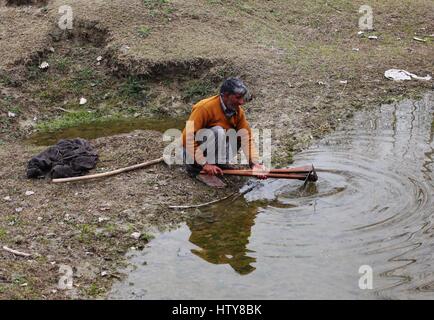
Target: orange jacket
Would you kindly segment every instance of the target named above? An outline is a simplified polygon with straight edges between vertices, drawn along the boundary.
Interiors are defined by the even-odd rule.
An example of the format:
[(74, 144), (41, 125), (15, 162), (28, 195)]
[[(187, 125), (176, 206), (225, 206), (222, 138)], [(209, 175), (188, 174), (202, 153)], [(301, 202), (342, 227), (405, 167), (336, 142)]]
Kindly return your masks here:
[(202, 100), (193, 106), (191, 114), (188, 121), (194, 121), (194, 128), (193, 130), (194, 136), (189, 137), (189, 140), (187, 144), (187, 137), (186, 128), (184, 128), (182, 135), (182, 143), (191, 157), (192, 146), (194, 145), (194, 158), (197, 163), (201, 165), (205, 164), (206, 160), (200, 148), (198, 148), (198, 143), (193, 139), (197, 131), (204, 128), (209, 128), (215, 126), (220, 126), (227, 130), (233, 128), (238, 132), (241, 129), (245, 129), (248, 133), (248, 137), (245, 138), (248, 139), (248, 143), (242, 143), (243, 152), (247, 155), (249, 155), (249, 163), (258, 163), (258, 155), (254, 145), (254, 141), (251, 129), (246, 119), (244, 110), (240, 107), (238, 109), (236, 115), (230, 118), (226, 117), (222, 109), (220, 102), (220, 96), (216, 95)]

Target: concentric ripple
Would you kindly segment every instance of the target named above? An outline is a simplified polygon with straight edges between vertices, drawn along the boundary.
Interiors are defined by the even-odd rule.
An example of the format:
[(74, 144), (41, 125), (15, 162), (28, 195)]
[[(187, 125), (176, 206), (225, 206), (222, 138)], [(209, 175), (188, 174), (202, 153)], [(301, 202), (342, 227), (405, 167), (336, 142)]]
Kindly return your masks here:
[[(148, 262), (130, 274), (128, 282), (135, 282), (134, 287), (119, 283), (114, 289), (113, 297), (134, 297), (134, 291), (146, 290), (142, 298), (195, 298), (278, 299), (325, 298), (330, 299), (353, 298), (434, 298), (434, 271), (433, 176), (434, 130), (433, 119), (434, 95), (427, 95), (419, 102), (408, 100), (392, 105), (384, 105), (374, 112), (357, 114), (352, 122), (295, 158), (295, 166), (313, 163), (318, 170), (319, 181), (304, 188), (299, 181), (270, 180), (263, 183), (247, 194), (245, 199), (224, 203), (207, 209), (176, 231), (164, 234), (151, 243), (151, 247), (132, 259), (135, 264), (144, 259)], [(372, 268), (373, 290), (362, 290), (359, 286), (361, 265)]]

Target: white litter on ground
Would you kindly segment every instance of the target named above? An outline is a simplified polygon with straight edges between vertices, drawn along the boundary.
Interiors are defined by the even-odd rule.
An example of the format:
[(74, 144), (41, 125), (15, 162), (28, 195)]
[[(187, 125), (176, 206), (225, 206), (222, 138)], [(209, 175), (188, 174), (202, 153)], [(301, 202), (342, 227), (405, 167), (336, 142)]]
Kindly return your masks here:
[(136, 240), (138, 240), (140, 238), (141, 234), (140, 232), (135, 232), (131, 234), (131, 237)]
[(46, 70), (49, 66), (49, 64), (45, 61), (41, 63), (39, 67), (39, 68), (44, 70), (45, 68)]
[(395, 81), (399, 81), (412, 80), (414, 79), (419, 80), (423, 80), (428, 81), (432, 79), (433, 78), (429, 75), (425, 76), (426, 77), (421, 77), (411, 73), (405, 70), (395, 69), (390, 69), (386, 71), (385, 70), (384, 76), (388, 79)]

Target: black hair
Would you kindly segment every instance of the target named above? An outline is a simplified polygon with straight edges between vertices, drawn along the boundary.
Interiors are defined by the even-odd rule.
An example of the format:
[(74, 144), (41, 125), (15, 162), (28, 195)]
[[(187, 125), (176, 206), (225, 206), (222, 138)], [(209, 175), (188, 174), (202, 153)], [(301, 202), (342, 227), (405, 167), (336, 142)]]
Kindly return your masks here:
[(222, 85), (220, 89), (220, 94), (223, 95), (226, 93), (231, 94), (242, 94), (243, 96), (247, 94), (248, 90), (244, 83), (238, 78), (230, 77), (225, 80)]

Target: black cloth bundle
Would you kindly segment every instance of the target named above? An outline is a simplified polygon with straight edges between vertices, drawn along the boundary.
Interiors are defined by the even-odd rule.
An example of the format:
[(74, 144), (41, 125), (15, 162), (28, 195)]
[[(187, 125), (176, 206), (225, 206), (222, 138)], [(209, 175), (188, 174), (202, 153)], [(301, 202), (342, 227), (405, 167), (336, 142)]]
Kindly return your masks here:
[(38, 178), (46, 176), (48, 173), (51, 178), (62, 178), (85, 175), (90, 169), (95, 168), (98, 158), (98, 154), (93, 149), (89, 142), (80, 138), (75, 139), (67, 139), (61, 140), (55, 145), (50, 147), (30, 160), (27, 167), (27, 178)]

